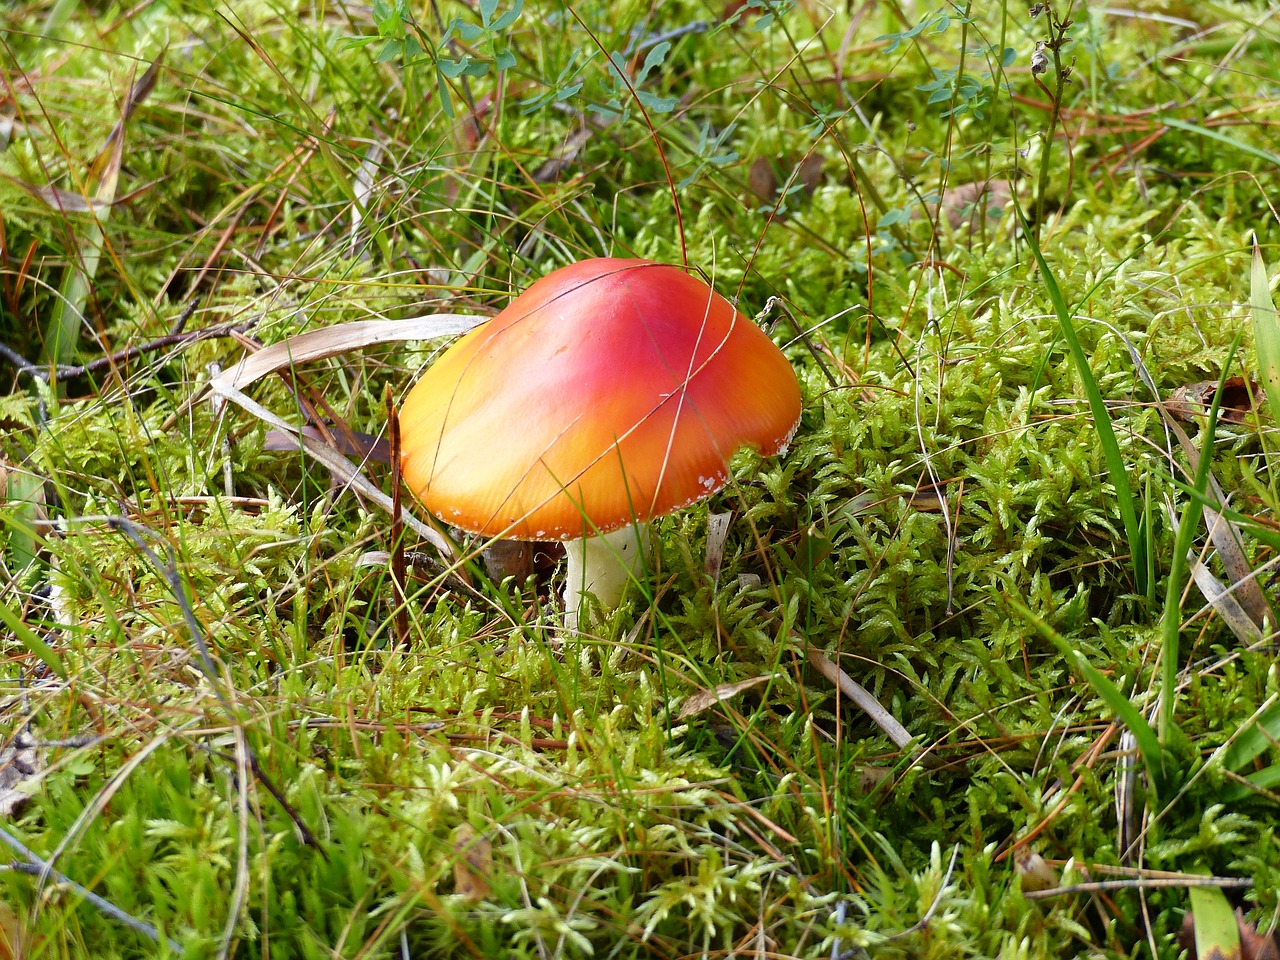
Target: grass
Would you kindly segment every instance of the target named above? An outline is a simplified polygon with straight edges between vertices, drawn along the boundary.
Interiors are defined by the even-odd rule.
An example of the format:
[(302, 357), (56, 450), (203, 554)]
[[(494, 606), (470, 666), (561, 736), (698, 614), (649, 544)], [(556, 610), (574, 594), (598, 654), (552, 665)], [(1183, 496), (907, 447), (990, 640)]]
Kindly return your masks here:
[[(1270, 620), (1240, 641), (1228, 607), (1182, 582), (1235, 584), (1196, 514), (1204, 503), (1229, 519), (1269, 604), (1277, 536), (1273, 411), (1183, 424), (1204, 469), (1187, 460), (1156, 402), (1178, 387), (1246, 372), (1270, 386), (1276, 371), (1255, 367), (1252, 326), (1279, 258), (1273, 123), (1280, 24), (1262, 3), (1055, 8), (1056, 23), (1074, 19), (1041, 84), (1028, 67), (1049, 23), (1007, 3), (904, 12), (898, 5), (501, 4), (58, 3), (34, 0), (0, 11), (0, 340), (0, 509), (5, 721), (16, 801), (0, 827), (51, 868), (0, 871), (0, 955), (317, 957), (1178, 956), (1182, 919), (1198, 900), (1222, 928), (1223, 898), (1152, 883), (1154, 871), (1231, 881), (1223, 896), (1264, 932), (1280, 918), (1278, 682)], [(786, 457), (738, 456), (728, 490), (663, 522), (651, 577), (595, 635), (565, 646), (556, 635), (555, 572), (494, 584), (476, 563), (448, 575), (415, 560), (402, 644), (388, 519), (300, 454), (268, 449), (266, 425), (234, 406), (189, 398), (253, 346), (353, 320), (490, 312), (557, 265), (604, 253), (686, 262), (753, 315), (782, 298), (766, 321), (800, 376), (806, 409)], [(385, 344), (255, 383), (252, 399), (291, 424), (315, 416), (373, 435), (441, 342)], [(902, 749), (809, 665), (811, 645), (869, 690), (914, 739)], [(732, 513), (718, 576), (705, 571), (710, 512)], [(685, 719), (681, 706), (724, 683), (745, 685)], [(159, 944), (84, 897), (88, 890), (148, 927)]]

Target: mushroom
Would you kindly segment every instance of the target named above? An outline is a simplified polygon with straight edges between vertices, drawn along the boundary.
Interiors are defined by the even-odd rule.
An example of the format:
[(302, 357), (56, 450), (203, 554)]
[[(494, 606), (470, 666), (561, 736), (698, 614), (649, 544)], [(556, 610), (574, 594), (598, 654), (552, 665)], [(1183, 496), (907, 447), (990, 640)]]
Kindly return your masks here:
[(728, 459), (745, 444), (768, 456), (784, 451), (799, 421), (801, 401), (796, 375), (785, 356), (761, 330), (706, 284), (674, 267), (642, 260), (602, 258), (578, 262), (542, 277), (493, 318), (463, 337), (428, 368), (409, 394), (400, 413), (402, 477), (427, 509), (443, 521), (476, 535), (535, 541), (564, 540), (568, 558), (564, 603), (567, 627), (575, 630), (589, 593), (607, 610), (615, 606), (645, 552), (647, 522), (709, 496), (728, 483)]

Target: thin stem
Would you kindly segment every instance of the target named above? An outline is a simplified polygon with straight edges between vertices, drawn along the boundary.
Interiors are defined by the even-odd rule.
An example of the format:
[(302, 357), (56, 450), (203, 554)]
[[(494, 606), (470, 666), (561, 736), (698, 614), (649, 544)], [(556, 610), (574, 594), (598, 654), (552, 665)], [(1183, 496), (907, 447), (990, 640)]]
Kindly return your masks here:
[(1068, 7), (1067, 15), (1058, 20), (1051, 4), (1045, 4), (1050, 27), (1050, 38), (1045, 45), (1052, 55), (1055, 84), (1052, 91), (1036, 76), (1035, 81), (1050, 98), (1051, 110), (1038, 176), (1034, 230), (1037, 241), (1039, 241), (1044, 220), (1044, 213), (1054, 139), (1060, 119), (1062, 102), (1068, 75), (1062, 64), (1061, 51), (1067, 40), (1066, 34), (1072, 24), (1070, 17), (1072, 7)]

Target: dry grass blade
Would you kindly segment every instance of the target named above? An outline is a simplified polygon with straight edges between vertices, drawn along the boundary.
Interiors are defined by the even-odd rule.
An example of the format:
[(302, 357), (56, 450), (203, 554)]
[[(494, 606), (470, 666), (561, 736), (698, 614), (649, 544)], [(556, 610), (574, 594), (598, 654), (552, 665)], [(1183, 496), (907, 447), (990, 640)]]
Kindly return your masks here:
[[(394, 321), (357, 321), (316, 330), (291, 337), (255, 352), (224, 373), (213, 378), (165, 422), (164, 429), (168, 429), (210, 390), (238, 405), (296, 442), (296, 447), (319, 461), (343, 482), (388, 513), (395, 509), (392, 500), (371, 482), (337, 450), (302, 428), (294, 427), (270, 412), (243, 393), (243, 388), (270, 374), (308, 362), (384, 343), (437, 339), (464, 333), (487, 319), (480, 316), (441, 314)], [(453, 556), (453, 548), (443, 535), (411, 514), (405, 514), (402, 520), (420, 536), (447, 556)]]
[(30, 195), (60, 213), (93, 213), (100, 216), (105, 216), (112, 203), (73, 191), (51, 186), (40, 186), (6, 175), (5, 179), (22, 189)]
[[(1216, 549), (1231, 582), (1229, 589), (1252, 622), (1261, 629), (1268, 620), (1274, 622), (1271, 610), (1242, 547), (1242, 536), (1237, 526), (1207, 504), (1203, 508), (1203, 518), (1210, 540)], [(1193, 472), (1198, 468), (1199, 452), (1184, 431), (1166, 411), (1166, 421), (1177, 438)], [(1225, 503), (1227, 497), (1211, 472), (1209, 478), (1209, 489), (1218, 503)]]
[(733, 683), (720, 684), (712, 688), (699, 691), (689, 697), (682, 706), (676, 719), (682, 720), (701, 713), (726, 700), (746, 690), (766, 682), (772, 679), (768, 674)]
[[(1187, 558), (1192, 577), (1208, 603), (1218, 614), (1241, 643), (1246, 646), (1261, 642), (1265, 639), (1262, 630), (1250, 617), (1236, 598), (1233, 590), (1218, 580), (1194, 551), (1188, 551)], [(1171, 526), (1177, 527), (1177, 516), (1171, 503), (1165, 504)], [(1226, 523), (1225, 519), (1215, 514), (1219, 523)], [(1254, 582), (1251, 575), (1248, 582)], [(1211, 528), (1210, 532), (1211, 540), (1213, 532)]]
[(360, 247), (360, 230), (373, 190), (376, 174), (383, 155), (383, 146), (376, 142), (370, 145), (357, 172), (353, 189), (354, 200), (351, 217), (349, 256), (355, 257)]
[[(465, 333), (487, 319), (481, 316), (442, 314), (392, 321), (359, 321), (327, 327), (290, 337), (253, 353), (214, 381), (239, 390), (269, 374), (301, 364), (384, 343), (437, 339)], [(211, 382), (210, 387), (220, 389)]]
[[(106, 242), (102, 223), (108, 216), (116, 195), (123, 156), (125, 128), (130, 117), (155, 87), (163, 57), (163, 51), (137, 82), (133, 83), (122, 107), (120, 117), (106, 140), (102, 149), (90, 165), (83, 188), (83, 198), (93, 217), (80, 234), (78, 258), (67, 267), (46, 333), (45, 345), (46, 359), (53, 364), (65, 363), (74, 357), (84, 313)], [(58, 203), (54, 209), (63, 209)]]
[(1205, 598), (1240, 642), (1246, 646), (1261, 642), (1265, 639), (1262, 631), (1253, 621), (1236, 599), (1232, 591), (1218, 580), (1199, 559), (1193, 555), (1189, 555), (1192, 576)]
[(399, 422), (391, 386), (386, 384), (385, 395), (388, 439), (390, 450), (392, 498), (391, 526), (390, 531), (392, 584), (396, 595), (396, 607), (393, 615), (398, 642), (406, 647), (409, 643), (409, 624), (405, 589), (406, 577), (406, 564), (403, 537), (403, 516), (401, 498), (402, 485), (401, 464), (401, 448)]
[(810, 662), (821, 674), (866, 713), (886, 734), (897, 747), (904, 750), (913, 739), (906, 729), (863, 687), (857, 683), (816, 647), (806, 644), (807, 655)]
[(1024, 897), (1030, 900), (1047, 899), (1071, 894), (1108, 892), (1124, 890), (1186, 888), (1251, 889), (1255, 882), (1246, 878), (1188, 877), (1180, 878), (1158, 877), (1136, 877), (1131, 879), (1084, 882), (1037, 891), (1025, 891)]
[[(218, 393), (235, 403), (259, 419), (298, 441), (298, 448), (318, 461), (346, 485), (366, 498), (390, 515), (395, 511), (392, 498), (374, 485), (362, 472), (335, 449), (322, 441), (307, 435), (273, 414), (231, 385), (223, 382), (223, 376), (211, 382)], [(413, 515), (406, 512), (402, 517), (403, 522), (448, 558), (454, 555), (453, 547), (442, 534)]]
[(713, 581), (718, 582), (724, 555), (724, 550), (730, 525), (731, 513), (727, 512), (715, 512), (708, 515), (708, 526), (707, 543), (704, 564), (704, 571)]
[(489, 898), (491, 890), (489, 879), (492, 873), (492, 844), (488, 839), (479, 834), (468, 824), (464, 823), (455, 830), (453, 847), (456, 858), (453, 867), (456, 894), (473, 901)]

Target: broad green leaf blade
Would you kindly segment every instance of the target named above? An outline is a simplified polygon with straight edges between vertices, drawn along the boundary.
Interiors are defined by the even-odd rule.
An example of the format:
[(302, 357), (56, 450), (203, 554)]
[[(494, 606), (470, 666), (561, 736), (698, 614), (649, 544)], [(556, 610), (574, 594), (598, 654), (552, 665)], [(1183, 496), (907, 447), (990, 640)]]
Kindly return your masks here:
[(1189, 899), (1195, 926), (1196, 955), (1204, 960), (1238, 960), (1241, 956), (1240, 935), (1236, 915), (1223, 890), (1215, 887), (1194, 887), (1189, 887)]
[(1269, 288), (1268, 271), (1255, 237), (1250, 275), (1250, 304), (1253, 320), (1258, 369), (1258, 376), (1265, 390), (1272, 417), (1280, 419), (1280, 321)]
[(1273, 698), (1270, 704), (1248, 722), (1247, 727), (1232, 743), (1223, 756), (1222, 761), (1225, 768), (1237, 772), (1280, 740), (1280, 698)]
[(6, 482), (0, 482), (0, 507), (6, 508), (0, 515), (0, 524), (8, 528), (8, 543), (12, 571), (19, 574), (26, 570), (39, 559), (41, 540), (36, 529), (36, 523), (43, 515), (43, 480), (32, 474), (14, 470), (7, 472)]
[(1220, 799), (1226, 804), (1236, 803), (1264, 791), (1275, 793), (1280, 786), (1280, 765), (1272, 765), (1250, 774), (1244, 778), (1247, 783), (1232, 782), (1228, 784), (1223, 788)]

